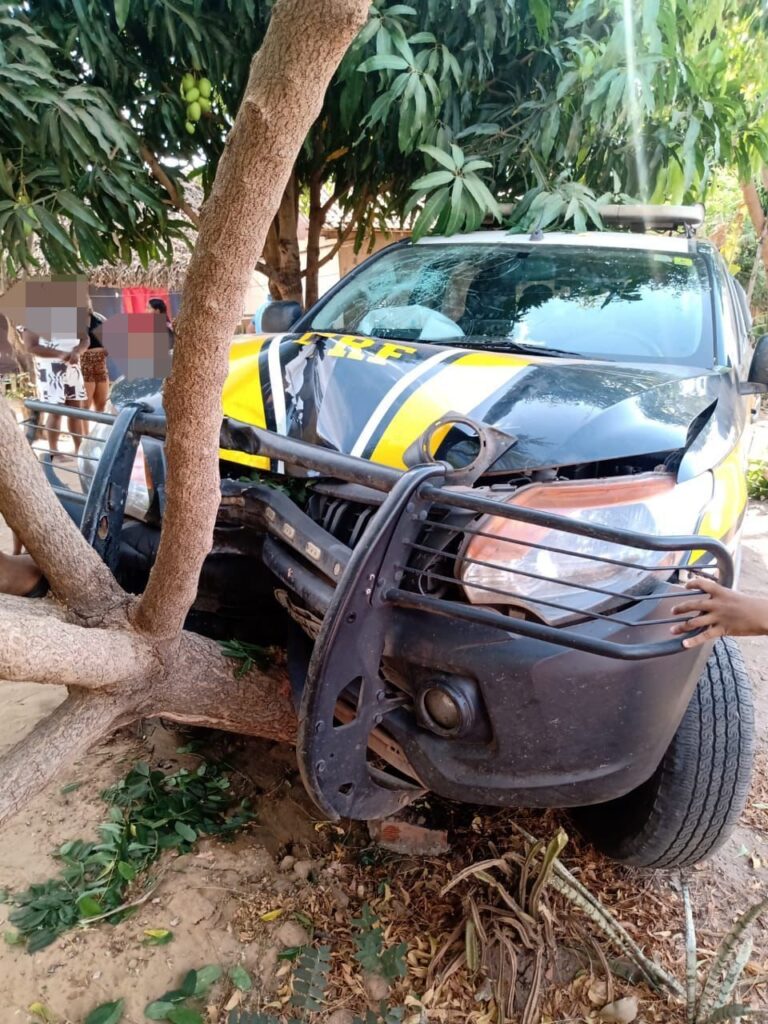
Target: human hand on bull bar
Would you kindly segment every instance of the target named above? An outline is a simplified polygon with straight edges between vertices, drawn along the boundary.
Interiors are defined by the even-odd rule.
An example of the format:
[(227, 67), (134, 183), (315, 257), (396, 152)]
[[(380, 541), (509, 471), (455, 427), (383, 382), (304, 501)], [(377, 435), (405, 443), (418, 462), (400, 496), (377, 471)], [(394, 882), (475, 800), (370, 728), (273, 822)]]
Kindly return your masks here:
[(722, 586), (713, 580), (703, 576), (687, 582), (687, 589), (705, 592), (682, 602), (672, 607), (672, 615), (689, 616), (671, 627), (671, 632), (678, 635), (690, 633), (698, 629), (705, 630), (697, 636), (689, 636), (682, 640), (683, 647), (692, 648), (724, 636), (751, 636), (768, 634), (768, 599), (755, 598)]

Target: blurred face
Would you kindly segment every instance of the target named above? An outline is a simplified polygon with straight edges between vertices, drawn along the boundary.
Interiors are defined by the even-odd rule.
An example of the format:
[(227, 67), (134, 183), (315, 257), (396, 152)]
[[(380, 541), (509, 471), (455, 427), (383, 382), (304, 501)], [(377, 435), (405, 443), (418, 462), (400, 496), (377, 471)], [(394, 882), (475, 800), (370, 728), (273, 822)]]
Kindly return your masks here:
[(52, 335), (79, 336), (87, 332), (89, 300), (87, 282), (83, 281), (34, 281), (26, 283), (26, 307), (23, 319), (24, 325), (33, 332), (49, 339)]

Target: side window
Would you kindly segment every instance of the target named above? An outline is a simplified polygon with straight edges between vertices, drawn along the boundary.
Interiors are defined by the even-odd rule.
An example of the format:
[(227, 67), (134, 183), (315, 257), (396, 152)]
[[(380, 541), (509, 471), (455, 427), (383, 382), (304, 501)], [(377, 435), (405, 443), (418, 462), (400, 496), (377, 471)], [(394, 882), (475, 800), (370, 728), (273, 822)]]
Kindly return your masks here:
[(731, 278), (731, 283), (734, 294), (737, 307), (741, 311), (745, 334), (748, 336), (751, 334), (753, 324), (751, 310), (750, 310), (746, 292), (740, 282), (736, 278)]
[(741, 323), (737, 316), (732, 298), (727, 274), (721, 269), (718, 275), (720, 282), (720, 291), (722, 306), (722, 314), (723, 336), (725, 354), (729, 364), (735, 367), (740, 366), (742, 359), (741, 332)]

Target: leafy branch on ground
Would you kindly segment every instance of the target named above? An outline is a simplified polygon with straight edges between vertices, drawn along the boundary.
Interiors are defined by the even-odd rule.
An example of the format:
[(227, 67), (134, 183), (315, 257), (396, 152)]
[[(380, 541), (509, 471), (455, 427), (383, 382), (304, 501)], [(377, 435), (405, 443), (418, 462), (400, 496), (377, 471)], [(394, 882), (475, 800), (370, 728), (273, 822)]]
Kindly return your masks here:
[(406, 957), (407, 945), (401, 942), (385, 948), (384, 943), (384, 935), (380, 922), (367, 903), (362, 908), (360, 917), (352, 920), (357, 930), (352, 936), (356, 947), (355, 958), (365, 973), (379, 975), (389, 982), (406, 975), (407, 971)]
[[(203, 763), (194, 771), (183, 769), (167, 775), (139, 761), (125, 777), (102, 794), (109, 806), (109, 820), (98, 828), (100, 841), (69, 840), (54, 854), (63, 864), (59, 875), (7, 898), (15, 907), (8, 919), (18, 931), (6, 933), (6, 941), (12, 944), (25, 943), (30, 954), (45, 947), (70, 928), (106, 917), (114, 924), (136, 909), (125, 902), (129, 889), (137, 893), (142, 876), (166, 849), (188, 852), (199, 836), (226, 835), (240, 828), (252, 818), (244, 800), (238, 806), (230, 791), (230, 780), (219, 766)], [(160, 944), (170, 940), (160, 928), (157, 936), (147, 935), (149, 942)]]
[(204, 999), (210, 989), (222, 976), (222, 968), (218, 965), (208, 965), (201, 968), (187, 972), (178, 988), (167, 991), (160, 998), (149, 1003), (145, 1008), (144, 1014), (147, 1019), (155, 1021), (168, 1021), (172, 1024), (204, 1024), (204, 1018), (199, 1010), (192, 1004)]
[(241, 665), (235, 674), (239, 679), (255, 667), (264, 671), (268, 668), (272, 660), (268, 650), (261, 646), (236, 639), (224, 641), (219, 641), (219, 645), (225, 657), (241, 661)]

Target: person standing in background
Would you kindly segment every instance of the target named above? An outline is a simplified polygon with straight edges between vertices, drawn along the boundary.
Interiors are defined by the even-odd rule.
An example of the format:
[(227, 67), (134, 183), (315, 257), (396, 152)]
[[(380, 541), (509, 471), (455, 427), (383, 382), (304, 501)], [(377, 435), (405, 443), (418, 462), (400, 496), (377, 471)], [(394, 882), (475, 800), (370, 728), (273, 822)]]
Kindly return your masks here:
[(172, 321), (169, 316), (167, 307), (165, 301), (160, 298), (150, 298), (147, 307), (147, 311), (161, 314), (165, 319), (165, 323), (169, 338), (169, 349), (172, 350), (175, 342), (175, 334)]
[(251, 319), (251, 327), (253, 332), (257, 333), (261, 331), (261, 323), (263, 314), (265, 310), (274, 300), (270, 292), (268, 292), (266, 301), (256, 310)]
[[(88, 311), (78, 309), (64, 310), (58, 309), (56, 313), (56, 328), (49, 331), (47, 336), (25, 326), (22, 335), (27, 352), (34, 358), (37, 397), (39, 401), (59, 406), (82, 409), (86, 407), (87, 396), (79, 358), (89, 347), (86, 316)], [(58, 449), (62, 415), (49, 414), (46, 425), (51, 455), (59, 454)], [(80, 446), (81, 438), (86, 431), (84, 420), (70, 416), (67, 421), (76, 455)]]
[(88, 310), (89, 318), (88, 332), (89, 346), (81, 355), (81, 366), (87, 398), (87, 407), (99, 412), (104, 412), (108, 400), (110, 383), (107, 363), (108, 353), (103, 345), (102, 328), (105, 318), (94, 312), (90, 305)]

